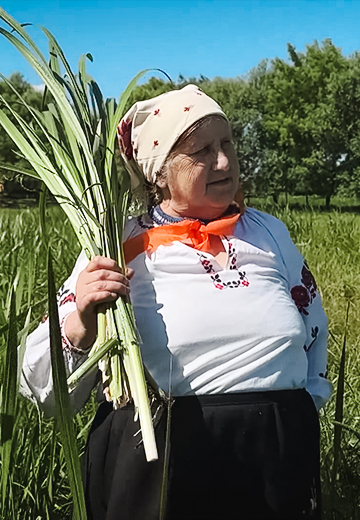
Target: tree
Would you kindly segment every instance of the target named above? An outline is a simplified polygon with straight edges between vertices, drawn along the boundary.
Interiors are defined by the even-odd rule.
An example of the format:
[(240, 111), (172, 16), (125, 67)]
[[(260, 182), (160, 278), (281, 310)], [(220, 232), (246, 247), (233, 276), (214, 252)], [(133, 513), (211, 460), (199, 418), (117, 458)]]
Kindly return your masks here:
[(334, 46), (330, 40), (325, 40), (321, 47), (317, 42), (307, 47), (306, 54), (297, 53), (293, 46), (288, 46), (291, 64), (279, 59), (273, 61), (271, 72), (266, 76), (265, 101), (263, 119), (265, 136), (263, 145), (271, 159), (264, 169), (269, 181), (275, 176), (278, 182), (277, 190), (295, 194), (315, 194), (325, 197), (327, 206), (340, 186), (356, 167), (355, 154), (351, 152), (350, 144), (352, 139), (351, 134), (358, 135), (359, 108), (356, 77), (359, 69), (352, 59), (343, 57), (340, 50)]
[[(17, 154), (15, 145), (3, 128), (0, 126), (0, 162), (16, 169), (23, 170), (32, 170), (28, 162)], [(30, 84), (25, 81), (20, 73), (15, 73), (8, 79), (11, 84), (31, 107), (41, 110), (42, 104), (42, 94), (34, 89)], [(25, 121), (29, 122), (31, 119), (29, 112), (19, 101), (17, 96), (6, 81), (0, 79), (0, 94), (4, 100), (22, 116)], [(0, 181), (5, 179), (9, 180), (8, 186), (13, 192), (26, 193), (26, 190), (22, 189), (21, 184), (15, 184), (12, 182), (17, 175), (8, 171), (0, 166)], [(28, 177), (26, 179), (22, 178), (22, 185), (32, 190), (39, 188), (39, 182)], [(5, 107), (6, 114), (12, 119), (10, 111)]]
[(257, 97), (258, 91), (252, 87), (251, 83), (245, 78), (226, 79), (216, 78), (213, 80), (202, 83), (201, 87), (206, 93), (217, 101), (224, 111), (229, 119), (232, 131), (235, 148), (239, 159), (241, 179), (244, 187), (244, 191), (249, 194), (254, 192), (255, 188), (255, 179), (260, 163), (260, 157), (261, 151), (259, 141), (259, 129), (261, 126), (261, 115), (259, 112), (257, 104)]
[(174, 89), (174, 84), (161, 78), (155, 77), (151, 77), (145, 84), (137, 86), (133, 91), (130, 96), (126, 106), (126, 111), (131, 108), (131, 106), (136, 102), (152, 98)]

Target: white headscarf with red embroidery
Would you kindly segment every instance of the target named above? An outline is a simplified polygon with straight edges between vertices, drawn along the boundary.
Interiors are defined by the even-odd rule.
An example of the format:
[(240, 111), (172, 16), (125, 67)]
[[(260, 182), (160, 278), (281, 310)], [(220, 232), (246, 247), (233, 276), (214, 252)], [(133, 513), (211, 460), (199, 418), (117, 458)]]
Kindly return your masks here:
[(131, 177), (132, 185), (134, 189), (141, 183), (141, 176), (151, 183), (156, 183), (156, 174), (160, 172), (170, 151), (181, 135), (197, 121), (209, 115), (220, 115), (226, 118), (226, 116), (218, 104), (195, 85), (188, 85), (180, 90), (171, 91), (151, 99), (135, 103), (119, 123), (117, 132), (119, 145), (121, 153)]

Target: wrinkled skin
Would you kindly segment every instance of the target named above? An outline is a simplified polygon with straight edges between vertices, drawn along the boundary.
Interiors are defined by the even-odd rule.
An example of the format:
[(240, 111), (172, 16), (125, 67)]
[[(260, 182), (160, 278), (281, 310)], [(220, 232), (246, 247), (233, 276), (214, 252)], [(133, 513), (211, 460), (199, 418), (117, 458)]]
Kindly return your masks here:
[(234, 199), (238, 187), (239, 169), (235, 150), (233, 145), (230, 126), (223, 117), (208, 117), (209, 122), (196, 130), (176, 148), (177, 154), (171, 163), (171, 167), (166, 178), (159, 181), (158, 185), (163, 191), (165, 198), (161, 205), (162, 210), (169, 215), (196, 218), (206, 220), (215, 219), (223, 214)]

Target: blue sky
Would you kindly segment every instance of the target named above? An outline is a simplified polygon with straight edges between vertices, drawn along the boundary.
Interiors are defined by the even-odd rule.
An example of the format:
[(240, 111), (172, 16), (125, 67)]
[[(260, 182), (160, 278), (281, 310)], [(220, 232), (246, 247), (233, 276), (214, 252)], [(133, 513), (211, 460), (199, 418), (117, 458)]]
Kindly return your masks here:
[[(300, 51), (315, 40), (321, 41), (325, 38), (329, 38), (348, 55), (360, 49), (360, 0), (116, 0), (51, 0), (41, 1), (3, 0), (0, 5), (21, 23), (32, 22), (35, 26), (27, 28), (30, 34), (46, 54), (46, 41), (37, 25), (44, 25), (56, 36), (72, 66), (76, 67), (80, 54), (90, 52), (94, 58), (94, 63), (89, 65), (88, 70), (100, 85), (105, 96), (117, 97), (134, 75), (142, 69), (154, 67), (164, 69), (175, 81), (179, 74), (186, 77), (203, 75), (210, 78), (215, 76), (232, 77), (244, 75), (262, 59), (275, 57), (286, 58), (286, 45), (289, 41)], [(0, 34), (0, 72), (8, 76), (15, 71), (21, 71), (31, 84), (40, 84), (39, 80), (16, 50)]]

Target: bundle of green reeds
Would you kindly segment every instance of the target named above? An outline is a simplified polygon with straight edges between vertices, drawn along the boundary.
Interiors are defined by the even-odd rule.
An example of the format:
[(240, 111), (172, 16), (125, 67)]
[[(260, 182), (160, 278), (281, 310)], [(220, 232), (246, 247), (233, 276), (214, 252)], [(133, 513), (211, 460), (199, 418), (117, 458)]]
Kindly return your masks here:
[[(21, 104), (26, 106), (32, 117), (32, 124), (28, 124), (1, 96), (0, 123), (11, 137), (22, 155), (31, 165), (33, 170), (23, 172), (41, 179), (64, 209), (89, 259), (96, 255), (104, 255), (113, 258), (125, 270), (122, 246), (122, 236), (130, 201), (130, 180), (127, 172), (116, 167), (114, 157), (114, 145), (117, 127), (130, 94), (142, 72), (133, 79), (117, 103), (112, 99), (104, 100), (98, 85), (86, 72), (86, 59), (93, 60), (90, 54), (80, 57), (78, 74), (74, 74), (55, 38), (46, 28), (41, 28), (48, 38), (50, 55), (49, 62), (22, 26), (0, 7), (0, 17), (11, 29), (0, 28), (0, 33), (11, 42), (32, 66), (45, 84), (44, 100), (48, 99), (47, 109), (41, 112), (33, 108), (13, 89)], [(147, 460), (156, 460), (157, 454), (147, 390), (132, 307), (129, 299), (119, 298), (115, 308), (99, 314), (98, 338), (81, 373), (90, 369), (99, 362), (109, 386), (109, 394), (115, 408), (133, 398), (139, 417)], [(76, 384), (80, 376), (75, 373), (69, 382), (70, 386)]]

